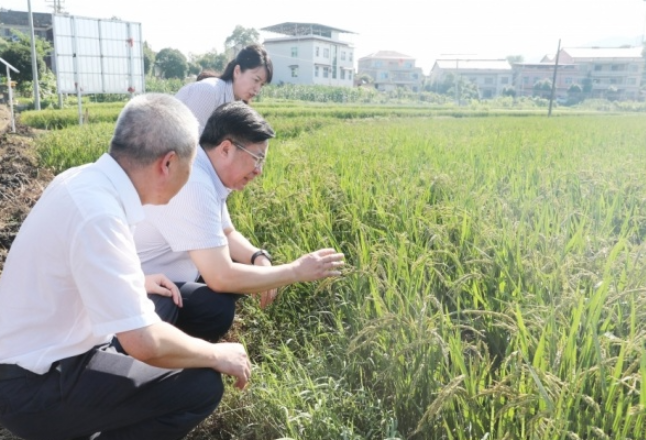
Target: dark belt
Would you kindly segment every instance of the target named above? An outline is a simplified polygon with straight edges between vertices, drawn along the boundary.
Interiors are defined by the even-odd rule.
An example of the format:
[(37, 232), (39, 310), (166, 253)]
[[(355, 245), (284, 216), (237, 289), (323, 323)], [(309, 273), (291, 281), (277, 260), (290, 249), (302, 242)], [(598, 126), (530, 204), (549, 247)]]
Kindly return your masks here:
[(36, 374), (21, 367), (16, 364), (0, 364), (0, 380), (8, 380), (12, 379), (23, 378)]

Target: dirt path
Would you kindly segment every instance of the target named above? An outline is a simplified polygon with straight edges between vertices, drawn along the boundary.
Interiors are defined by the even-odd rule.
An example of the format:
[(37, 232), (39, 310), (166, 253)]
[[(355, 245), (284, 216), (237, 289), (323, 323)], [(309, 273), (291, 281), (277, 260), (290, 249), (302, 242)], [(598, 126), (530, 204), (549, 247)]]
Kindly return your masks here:
[[(11, 133), (10, 112), (7, 106), (0, 104), (0, 274), (9, 248), (23, 220), (52, 177), (50, 172), (39, 170), (35, 157), (33, 139), (34, 134), (31, 130), (18, 124), (16, 128), (17, 133)], [(0, 426), (0, 440), (21, 440), (12, 435)]]

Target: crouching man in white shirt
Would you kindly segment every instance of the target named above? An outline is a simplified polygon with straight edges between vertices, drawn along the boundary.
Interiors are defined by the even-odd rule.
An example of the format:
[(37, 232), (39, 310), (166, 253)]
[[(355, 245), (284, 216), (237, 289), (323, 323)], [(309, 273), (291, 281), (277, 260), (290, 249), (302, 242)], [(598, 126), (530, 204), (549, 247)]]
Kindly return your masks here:
[(233, 343), (213, 344), (188, 335), (160, 319), (146, 293), (152, 291), (179, 301), (179, 290), (163, 275), (144, 277), (133, 240), (133, 229), (144, 217), (142, 204), (166, 204), (188, 180), (196, 149), (198, 126), (196, 119), (182, 103), (168, 95), (149, 94), (136, 97), (127, 104), (118, 119), (109, 150), (97, 162), (65, 171), (54, 179), (25, 220), (11, 248), (0, 278), (0, 424), (25, 440), (63, 440), (73, 438), (126, 439), (180, 439), (216, 408), (223, 394), (221, 373), (235, 376), (237, 386), (243, 388), (250, 377), (250, 364), (243, 346)]
[[(166, 206), (145, 206), (145, 219), (138, 227), (134, 237), (144, 273), (164, 273), (181, 288), (181, 308), (164, 297), (153, 297), (158, 313), (189, 334), (210, 341), (217, 341), (231, 326), (234, 316), (236, 300), (243, 294), (260, 294), (263, 308), (276, 298), (276, 288), (298, 282), (312, 281), (339, 275), (344, 255), (326, 247), (305, 255), (290, 263), (273, 266), (268, 252), (255, 246), (234, 228), (225, 202), (232, 190), (240, 191), (261, 173), (268, 153), (268, 140), (274, 137), (274, 130), (257, 112), (243, 102), (236, 101), (220, 105), (208, 120), (202, 133), (192, 173), (187, 184)], [(199, 276), (205, 283), (195, 283)]]

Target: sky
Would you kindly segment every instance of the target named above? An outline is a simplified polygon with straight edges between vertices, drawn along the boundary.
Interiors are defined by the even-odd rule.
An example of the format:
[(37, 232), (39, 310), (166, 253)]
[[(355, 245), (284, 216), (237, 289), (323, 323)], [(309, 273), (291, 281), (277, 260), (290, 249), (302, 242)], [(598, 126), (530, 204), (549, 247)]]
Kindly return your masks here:
[[(436, 58), (461, 56), (505, 58), (510, 55), (522, 55), (527, 62), (539, 61), (546, 54), (555, 55), (560, 39), (562, 47), (629, 44), (640, 45), (646, 30), (646, 0), (431, 0), (423, 1), (407, 0), (385, 1), (351, 0), (262, 0), (216, 1), (196, 0), (166, 1), (122, 0), (58, 0), (69, 14), (81, 17), (106, 18), (116, 17), (124, 21), (141, 23), (143, 38), (156, 51), (169, 47), (178, 49), (186, 55), (203, 53), (215, 49), (219, 53), (224, 50), (224, 42), (237, 25), (257, 29), (285, 22), (317, 23), (350, 31), (355, 34), (342, 34), (342, 39), (355, 47), (355, 60), (381, 50), (395, 51), (413, 57), (427, 76)], [(29, 1), (33, 12), (51, 12), (55, 0), (0, 0), (0, 8), (28, 11)], [(261, 40), (276, 35), (261, 32)]]

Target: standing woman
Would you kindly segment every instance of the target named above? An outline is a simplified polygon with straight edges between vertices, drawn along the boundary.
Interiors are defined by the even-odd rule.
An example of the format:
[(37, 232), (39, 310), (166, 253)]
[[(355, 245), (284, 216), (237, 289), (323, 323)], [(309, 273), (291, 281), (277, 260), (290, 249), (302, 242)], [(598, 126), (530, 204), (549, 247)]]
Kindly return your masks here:
[(260, 91), (262, 86), (271, 82), (273, 74), (273, 64), (262, 45), (254, 44), (246, 47), (229, 63), (220, 77), (208, 77), (182, 87), (174, 96), (188, 106), (198, 120), (200, 134), (202, 133), (207, 121), (215, 109), (223, 103), (239, 100), (249, 103)]

